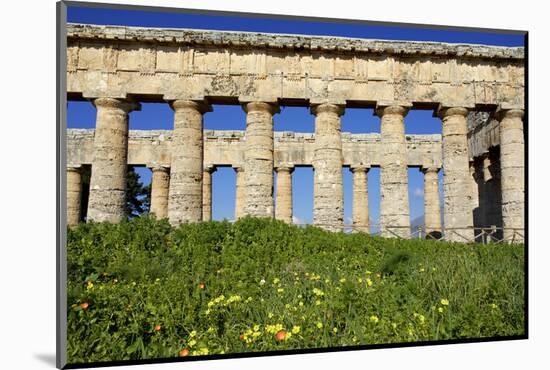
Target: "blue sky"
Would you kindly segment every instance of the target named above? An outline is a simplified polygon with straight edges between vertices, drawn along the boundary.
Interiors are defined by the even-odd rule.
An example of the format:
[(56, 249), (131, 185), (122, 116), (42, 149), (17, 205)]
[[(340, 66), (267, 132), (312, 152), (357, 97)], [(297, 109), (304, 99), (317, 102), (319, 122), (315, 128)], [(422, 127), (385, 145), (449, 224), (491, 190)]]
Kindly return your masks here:
[[(326, 35), (363, 38), (485, 44), (505, 46), (523, 46), (524, 40), (522, 35), (480, 32), (451, 31), (359, 24), (324, 23), (317, 21), (260, 19), (247, 17), (200, 15), (174, 13), (68, 7), (67, 22), (136, 26), (187, 28)], [(218, 220), (234, 218), (235, 173), (231, 168), (220, 168), (213, 174), (213, 218)], [(313, 173), (311, 168), (297, 168), (293, 175), (293, 209), (295, 217), (301, 222), (311, 223), (313, 206)], [(173, 129), (173, 113), (167, 104), (143, 103), (141, 111), (130, 113), (130, 129)], [(246, 116), (240, 106), (225, 106), (215, 105), (213, 111), (204, 115), (204, 129), (235, 130), (244, 130)], [(314, 116), (310, 114), (308, 109), (300, 107), (282, 107), (281, 112), (274, 117), (274, 131), (314, 132)], [(342, 122), (342, 131), (356, 133), (380, 132), (379, 118), (373, 115), (372, 109), (346, 109)], [(439, 119), (432, 117), (432, 111), (411, 110), (405, 119), (406, 134), (441, 134), (441, 123)], [(69, 128), (95, 128), (95, 109), (90, 102), (69, 102), (67, 124)], [(423, 215), (423, 176), (417, 168), (409, 168), (409, 192), (411, 220)], [(380, 198), (379, 169), (375, 168), (369, 171), (368, 182), (370, 217), (373, 223), (378, 223)], [(352, 212), (352, 173), (345, 167), (343, 173), (345, 220), (350, 224)], [(150, 183), (151, 173), (147, 168), (138, 168), (144, 184)], [(440, 191), (442, 177), (440, 171)]]

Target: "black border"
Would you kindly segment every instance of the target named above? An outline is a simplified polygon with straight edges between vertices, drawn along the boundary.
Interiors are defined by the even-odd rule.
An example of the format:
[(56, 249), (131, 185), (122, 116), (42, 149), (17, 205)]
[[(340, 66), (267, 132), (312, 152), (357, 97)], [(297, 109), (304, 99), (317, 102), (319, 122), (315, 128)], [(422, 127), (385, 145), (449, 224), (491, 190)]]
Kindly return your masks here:
[[(70, 369), (182, 362), (303, 354), (338, 352), (374, 349), (402, 348), (437, 345), (480, 343), (529, 339), (529, 296), (528, 241), (529, 237), (528, 218), (529, 211), (528, 194), (528, 135), (529, 122), (528, 118), (529, 106), (528, 94), (529, 66), (529, 31), (424, 24), (344, 19), (305, 16), (196, 9), (124, 4), (66, 1), (62, 0), (56, 3), (56, 90), (57, 94), (56, 107), (57, 134), (56, 149), (56, 174), (57, 178), (56, 193), (57, 203), (56, 226), (57, 230), (56, 267), (56, 367), (60, 369)], [(67, 323), (66, 304), (66, 182), (65, 174), (66, 162), (66, 109), (67, 103), (66, 86), (66, 11), (67, 6), (128, 10), (153, 11), (191, 14), (214, 15), (325, 22), (331, 23), (394, 26), (405, 28), (417, 28), (469, 32), (489, 32), (503, 34), (524, 34), (524, 145), (525, 165), (524, 170), (525, 192), (524, 225), (525, 229), (524, 242), (524, 334), (512, 336), (490, 337), (431, 341), (373, 344), (366, 345), (252, 352), (207, 355), (194, 357), (177, 357), (134, 360), (123, 360), (70, 364), (66, 363), (66, 327)]]

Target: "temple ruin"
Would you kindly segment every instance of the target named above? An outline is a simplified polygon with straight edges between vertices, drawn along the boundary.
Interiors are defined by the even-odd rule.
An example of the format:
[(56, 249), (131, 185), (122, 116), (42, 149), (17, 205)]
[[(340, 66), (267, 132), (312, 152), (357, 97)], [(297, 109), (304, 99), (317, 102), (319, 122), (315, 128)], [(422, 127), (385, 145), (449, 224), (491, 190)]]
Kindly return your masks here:
[[(441, 232), (446, 240), (466, 242), (476, 240), (475, 227), (498, 227), (506, 241), (524, 241), (524, 48), (425, 42), (391, 41), (258, 33), (68, 24), (67, 29), (67, 100), (90, 100), (97, 109), (96, 130), (74, 129), (67, 130), (67, 214), (69, 226), (79, 223), (81, 192), (81, 166), (92, 166), (87, 220), (117, 222), (124, 218), (126, 174), (128, 164), (152, 168), (151, 213), (174, 224), (212, 219), (212, 173), (220, 166), (232, 166), (236, 172), (236, 216), (274, 217), (292, 223), (292, 171), (300, 165), (314, 167), (314, 224), (335, 232), (343, 229), (342, 167), (349, 167), (353, 174), (353, 229), (359, 231), (369, 231), (367, 175), (370, 168), (379, 167), (381, 192), (380, 213), (381, 235), (389, 237), (411, 237), (407, 169), (413, 166), (424, 174), (425, 232)], [(174, 130), (129, 131), (128, 112), (140, 109), (140, 102), (166, 102), (174, 111)], [(203, 129), (203, 114), (212, 110), (212, 104), (240, 104), (246, 114), (246, 131), (216, 131)], [(282, 106), (307, 106), (315, 117), (315, 134), (273, 131), (273, 117)], [(353, 134), (341, 132), (341, 118), (347, 108), (372, 108), (381, 121), (381, 134)], [(411, 109), (431, 110), (442, 122), (442, 135), (405, 135), (404, 118)], [(439, 201), (438, 172), (443, 171), (443, 205)], [(274, 175), (278, 184), (273, 195)]]

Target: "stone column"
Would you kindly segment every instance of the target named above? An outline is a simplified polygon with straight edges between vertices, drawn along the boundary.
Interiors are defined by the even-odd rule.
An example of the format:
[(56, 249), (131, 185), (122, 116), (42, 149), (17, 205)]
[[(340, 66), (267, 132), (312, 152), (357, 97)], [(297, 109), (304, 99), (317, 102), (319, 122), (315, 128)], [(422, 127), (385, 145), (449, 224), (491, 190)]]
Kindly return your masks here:
[(217, 169), (213, 165), (209, 165), (204, 167), (203, 176), (203, 198), (202, 211), (203, 209), (202, 220), (205, 221), (212, 221), (212, 173)]
[(239, 219), (245, 215), (245, 191), (246, 189), (245, 184), (244, 167), (234, 167), (236, 174), (236, 185), (235, 208), (235, 220)]
[(170, 183), (168, 211), (168, 218), (172, 225), (190, 222), (198, 222), (202, 220), (202, 200), (203, 152), (203, 114), (211, 110), (210, 106), (201, 102), (186, 100), (177, 100), (170, 103), (174, 113), (174, 127), (172, 139), (172, 157)]
[(245, 136), (245, 170), (244, 174), (245, 180), (245, 214), (256, 217), (274, 217), (273, 184), (273, 161), (274, 149), (273, 126), (273, 115), (279, 112), (279, 107), (271, 103), (259, 102), (251, 102), (243, 105), (243, 108), (247, 114), (246, 122), (247, 124)]
[(80, 222), (81, 204), (82, 185), (81, 174), (81, 170), (80, 166), (71, 166), (67, 168), (67, 225), (71, 227), (76, 225)]
[(500, 173), (502, 201), (502, 217), (504, 232), (503, 236), (505, 240), (512, 242), (524, 242), (524, 204), (525, 200), (524, 187), (525, 170), (524, 167), (524, 144), (523, 119), (524, 111), (519, 109), (501, 109), (497, 113), (500, 123)]
[(439, 169), (435, 167), (421, 168), (424, 175), (424, 202), (425, 230), (426, 234), (438, 232), (441, 233), (441, 222), (440, 199), (438, 175)]
[(333, 104), (325, 103), (312, 106), (311, 111), (315, 116), (315, 140), (312, 164), (314, 169), (314, 200), (313, 223), (327, 230), (334, 231), (342, 231), (344, 210), (343, 205), (342, 168), (343, 161), (341, 135), (341, 124), (340, 117), (344, 112), (344, 107)]
[(352, 209), (353, 213), (353, 232), (360, 232), (369, 233), (369, 220), (368, 197), (368, 172), (371, 166), (360, 165), (350, 166), (353, 174), (353, 205)]
[(150, 213), (155, 215), (156, 219), (163, 219), (168, 217), (168, 209), (169, 187), (170, 179), (169, 168), (162, 166), (152, 166), (151, 198)]
[(452, 107), (450, 108), (439, 108), (438, 113), (442, 120), (442, 137), (444, 184), (444, 218), (445, 240), (460, 242), (470, 242), (474, 240), (471, 190), (467, 136), (467, 109), (460, 107)]
[(376, 110), (376, 114), (381, 118), (381, 143), (380, 178), (381, 192), (380, 219), (381, 235), (385, 237), (395, 237), (410, 238), (410, 218), (408, 188), (408, 176), (407, 147), (405, 135), (404, 117), (408, 112), (408, 108), (400, 105), (379, 105)]
[(126, 188), (128, 137), (128, 113), (132, 110), (140, 110), (140, 105), (125, 100), (109, 98), (97, 98), (93, 102), (97, 110), (96, 126), (94, 137), (94, 152), (92, 164), (87, 220), (99, 222), (104, 221), (115, 223), (125, 218)]
[(277, 174), (276, 202), (275, 215), (276, 219), (281, 220), (287, 223), (291, 224), (293, 215), (292, 210), (292, 174), (294, 167), (289, 165), (285, 166), (284, 165), (276, 168)]

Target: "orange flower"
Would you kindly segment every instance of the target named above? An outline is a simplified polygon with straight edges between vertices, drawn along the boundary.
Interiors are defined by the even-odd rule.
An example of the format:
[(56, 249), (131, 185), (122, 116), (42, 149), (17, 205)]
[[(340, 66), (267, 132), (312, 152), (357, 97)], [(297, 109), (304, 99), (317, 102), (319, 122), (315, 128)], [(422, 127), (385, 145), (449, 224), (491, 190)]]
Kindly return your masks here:
[(179, 351), (179, 356), (181, 357), (185, 357), (189, 355), (189, 349), (185, 348)]
[(283, 330), (279, 330), (275, 335), (275, 339), (278, 341), (282, 341), (286, 339), (287, 335), (287, 332)]
[(154, 331), (160, 331), (161, 329), (161, 325), (157, 324), (156, 326), (155, 324)]
[(82, 310), (86, 310), (89, 306), (89, 303), (85, 302), (83, 303), (82, 303), (79, 305)]
[(205, 288), (205, 284), (201, 282), (199, 285), (200, 290), (201, 289), (204, 289)]

